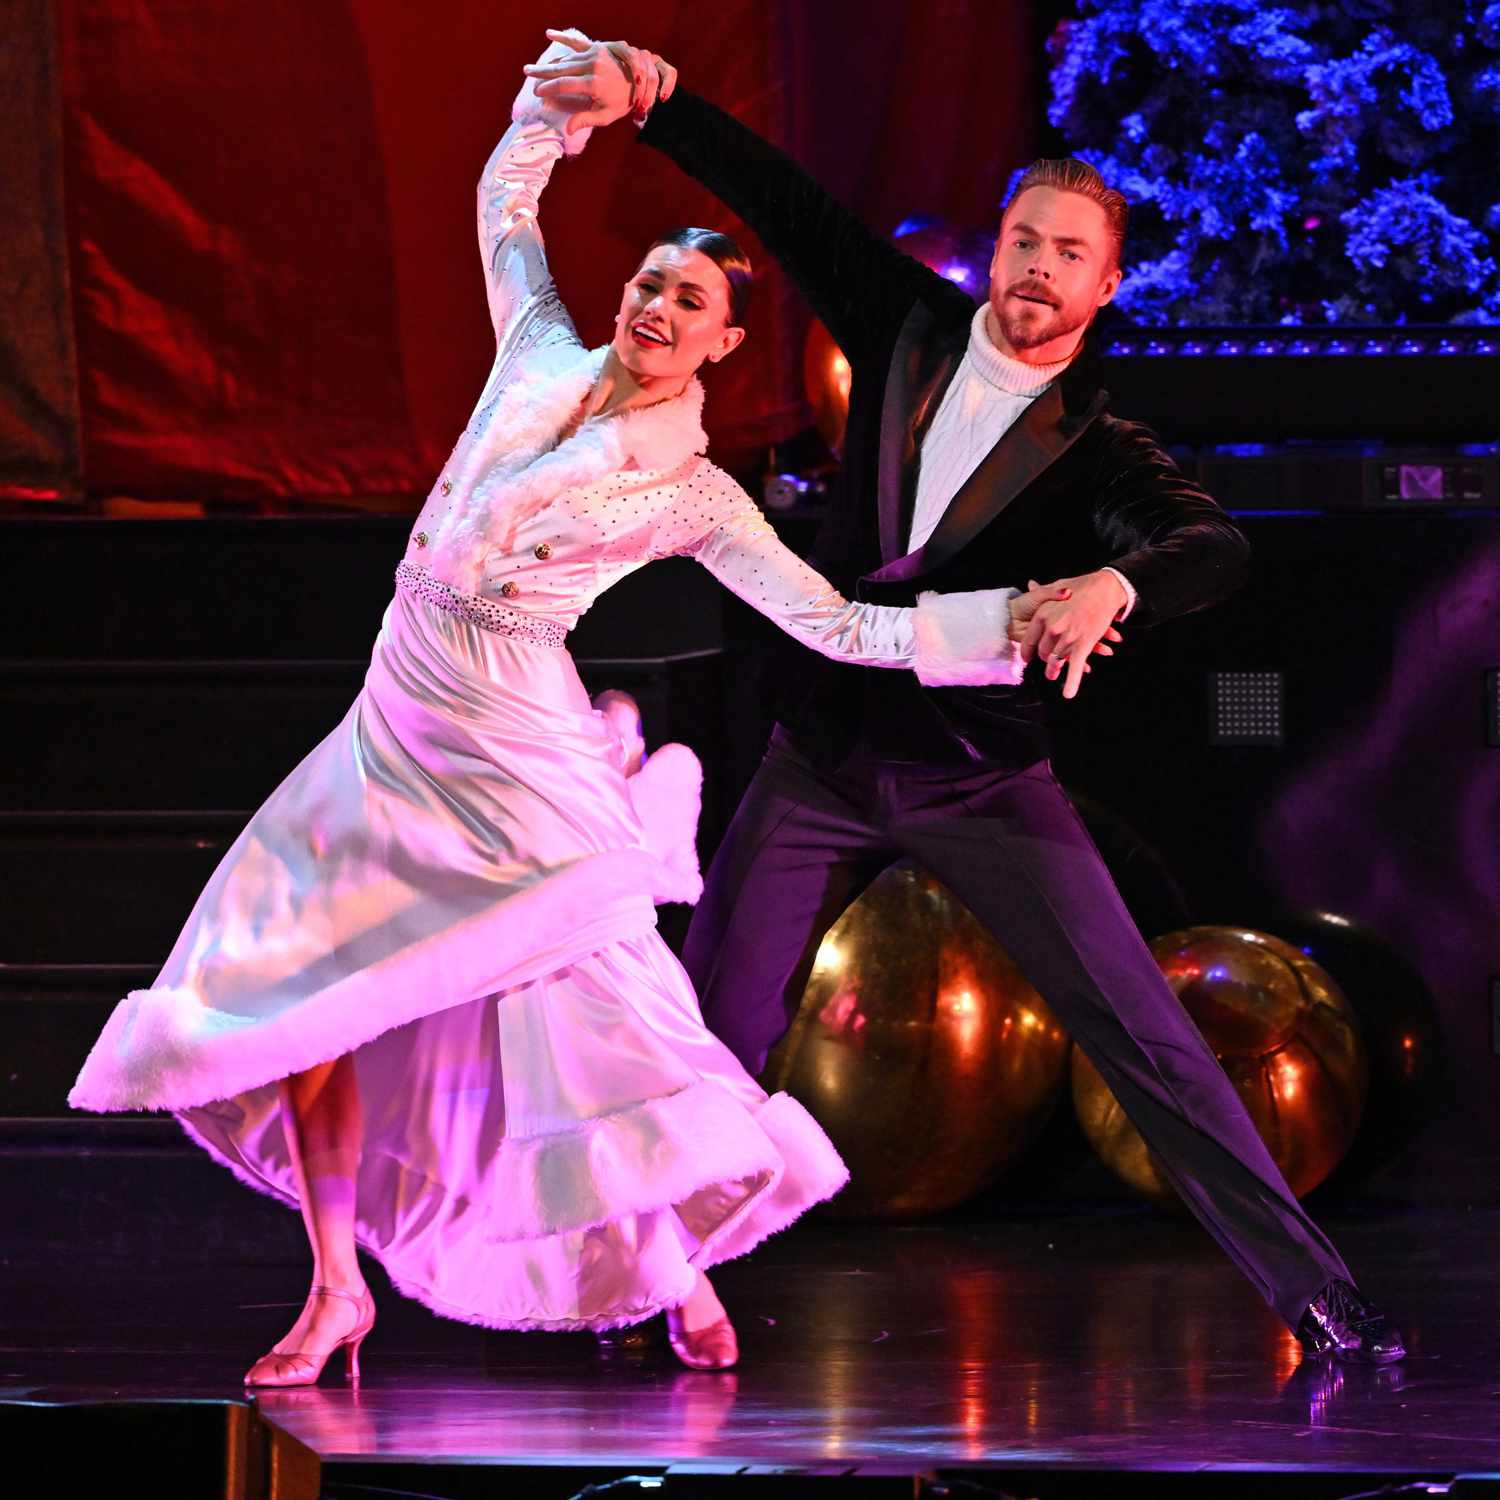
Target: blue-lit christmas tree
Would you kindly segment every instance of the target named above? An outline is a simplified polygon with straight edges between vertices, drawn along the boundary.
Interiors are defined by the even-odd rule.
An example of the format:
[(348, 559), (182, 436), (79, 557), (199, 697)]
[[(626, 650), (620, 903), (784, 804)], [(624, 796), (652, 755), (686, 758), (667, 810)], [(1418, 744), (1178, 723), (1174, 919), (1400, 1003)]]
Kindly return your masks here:
[(1062, 23), (1052, 39), (1050, 118), (1077, 154), (1091, 161), (1132, 200), (1131, 253), (1118, 304), (1131, 317), (1146, 323), (1500, 322), (1500, 5), (1451, 0), (1364, 0), (1265, 8), (1253, 0), (1079, 0), (1079, 17)]

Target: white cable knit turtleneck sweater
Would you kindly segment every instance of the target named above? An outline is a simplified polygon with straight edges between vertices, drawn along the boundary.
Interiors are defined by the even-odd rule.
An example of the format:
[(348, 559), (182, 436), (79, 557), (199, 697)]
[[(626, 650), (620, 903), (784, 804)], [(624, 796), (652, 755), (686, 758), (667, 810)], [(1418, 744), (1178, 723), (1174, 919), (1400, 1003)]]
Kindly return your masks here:
[[(1000, 351), (991, 340), (986, 325), (987, 304), (981, 304), (972, 320), (967, 349), (922, 443), (909, 551), (915, 551), (927, 541), (956, 493), (988, 452), (1034, 400), (1051, 386), (1067, 367), (1069, 360), (1043, 365), (1028, 365)], [(1122, 581), (1128, 597), (1124, 615), (1135, 605), (1135, 590), (1116, 569), (1107, 569)]]

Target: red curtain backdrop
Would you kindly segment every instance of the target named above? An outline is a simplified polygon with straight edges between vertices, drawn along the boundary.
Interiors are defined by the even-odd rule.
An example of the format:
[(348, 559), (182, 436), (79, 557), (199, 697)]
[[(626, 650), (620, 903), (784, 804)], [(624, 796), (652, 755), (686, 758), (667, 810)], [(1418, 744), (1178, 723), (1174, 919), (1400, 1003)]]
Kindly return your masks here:
[(62, 135), (54, 18), (49, 0), (10, 0), (4, 11), (4, 32), (0, 45), (0, 231), (0, 473), (0, 501), (75, 499), (81, 488), (77, 395), (62, 186)]
[[(721, 0), (711, 7), (663, 0), (651, 7), (579, 0), (569, 9), (465, 0), (424, 8), (397, 0), (262, 0), (254, 6), (186, 0), (57, 0), (65, 133), (66, 190), (86, 485), (91, 494), (189, 498), (409, 496), (424, 493), (470, 409), (493, 354), (473, 225), (474, 184), (522, 76), (553, 22), (648, 44), (680, 65), (684, 81), (784, 145), (875, 225), (887, 229), (911, 213), (938, 213), (966, 226), (992, 223), (1007, 173), (1030, 154), (1039, 68), (1029, 0), (945, 0), (907, 5)], [(557, 170), (541, 218), (555, 275), (586, 341), (604, 340), (621, 283), (654, 232), (685, 221), (739, 229), (714, 200), (621, 126), (596, 134), (585, 156)], [(707, 418), (717, 457), (733, 459), (805, 425), (799, 356), (806, 315), (785, 280), (769, 270), (755, 298), (746, 349), (712, 374)]]

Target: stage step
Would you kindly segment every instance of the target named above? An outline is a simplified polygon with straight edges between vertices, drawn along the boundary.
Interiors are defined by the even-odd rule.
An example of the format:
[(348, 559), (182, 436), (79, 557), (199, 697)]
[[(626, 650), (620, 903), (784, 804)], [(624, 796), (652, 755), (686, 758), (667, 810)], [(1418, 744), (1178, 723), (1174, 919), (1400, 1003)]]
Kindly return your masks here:
[(0, 808), (44, 810), (210, 809), (257, 806), (342, 718), (360, 690), (368, 663), (362, 660), (93, 661), (0, 662), (0, 715), (29, 731), (12, 737), (0, 774)]
[(0, 884), (8, 894), (0, 934), (0, 962), (25, 964), (150, 963), (164, 959), (205, 882), (248, 818), (246, 810), (180, 812), (0, 812)]
[(96, 964), (6, 964), (0, 964), (0, 1055), (5, 1059), (0, 1074), (0, 1118), (41, 1118), (67, 1115), (66, 1096), (83, 1062), (115, 1004), (131, 989), (150, 987), (159, 966)]
[(221, 1258), (228, 1264), (306, 1265), (307, 1248), (300, 1218), (283, 1206), (248, 1189), (186, 1137), (177, 1121), (169, 1115), (129, 1116), (73, 1114), (63, 1118), (0, 1118), (0, 1200), (7, 1204), (4, 1263), (36, 1264), (76, 1246), (86, 1246), (91, 1263), (205, 1262)]

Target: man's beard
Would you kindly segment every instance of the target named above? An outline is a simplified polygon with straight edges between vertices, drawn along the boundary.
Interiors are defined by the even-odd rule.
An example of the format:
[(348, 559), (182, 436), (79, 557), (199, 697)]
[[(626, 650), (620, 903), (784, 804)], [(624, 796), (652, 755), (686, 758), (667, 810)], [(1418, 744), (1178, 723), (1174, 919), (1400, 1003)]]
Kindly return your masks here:
[(1087, 314), (1070, 314), (1065, 308), (1054, 308), (1043, 317), (1021, 316), (1014, 313), (1008, 295), (997, 314), (997, 321), (1003, 335), (1012, 348), (1019, 350), (1038, 347), (1075, 332), (1087, 325)]

